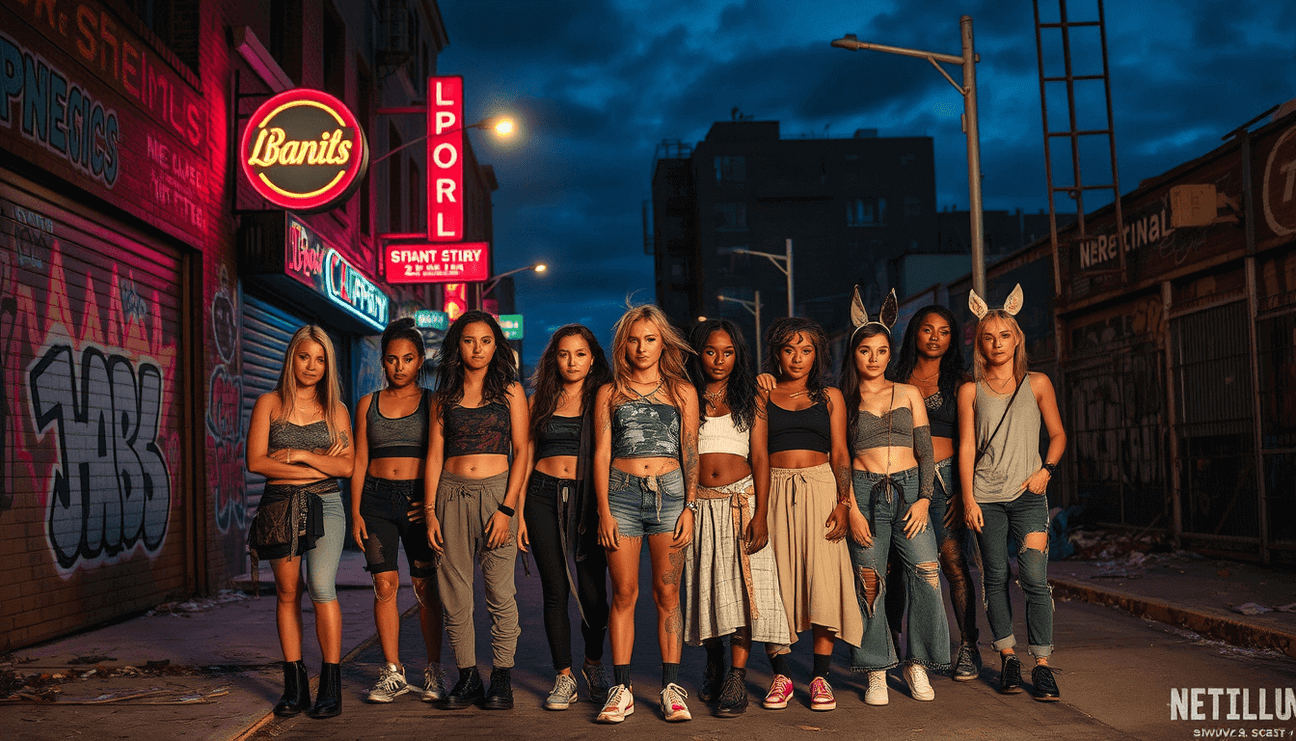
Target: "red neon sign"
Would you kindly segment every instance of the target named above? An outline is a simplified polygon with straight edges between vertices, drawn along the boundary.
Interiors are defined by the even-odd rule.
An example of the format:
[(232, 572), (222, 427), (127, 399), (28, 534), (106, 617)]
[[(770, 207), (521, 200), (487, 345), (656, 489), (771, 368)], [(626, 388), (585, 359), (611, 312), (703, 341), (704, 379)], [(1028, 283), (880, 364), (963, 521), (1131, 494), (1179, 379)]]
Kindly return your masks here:
[(275, 205), (289, 210), (306, 212), (327, 210), (345, 201), (359, 187), (368, 163), (368, 152), (363, 130), (353, 113), (337, 98), (318, 90), (299, 88), (277, 94), (262, 104), (250, 118), (242, 136), (239, 150), (241, 166), (246, 179), (258, 194)]
[(444, 292), (443, 310), (447, 313), (449, 319), (452, 323), (467, 310), (467, 283), (450, 283), (445, 285)]
[(470, 242), (466, 243), (399, 244), (387, 244), (384, 249), (385, 274), (389, 283), (427, 283), (482, 282), (489, 279), (489, 242)]
[(464, 136), (463, 113), (463, 78), (459, 76), (434, 76), (429, 78), (428, 87), (430, 101), (428, 107), (427, 165), (428, 240), (440, 242), (461, 242), (464, 238), (464, 210), (462, 197)]

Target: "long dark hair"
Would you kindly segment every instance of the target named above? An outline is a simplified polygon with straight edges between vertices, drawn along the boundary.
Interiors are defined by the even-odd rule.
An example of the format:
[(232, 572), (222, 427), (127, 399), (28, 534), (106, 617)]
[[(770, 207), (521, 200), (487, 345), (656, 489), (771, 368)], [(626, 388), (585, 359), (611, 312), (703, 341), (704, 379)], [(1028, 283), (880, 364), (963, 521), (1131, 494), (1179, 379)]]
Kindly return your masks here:
[(591, 354), (591, 366), (582, 386), (581, 399), (582, 415), (590, 411), (599, 388), (612, 381), (612, 372), (603, 350), (591, 330), (580, 324), (567, 324), (555, 331), (543, 351), (531, 380), (535, 392), (531, 415), (531, 435), (534, 440), (556, 411), (564, 391), (564, 382), (558, 368), (557, 354), (561, 340), (573, 336), (580, 336), (587, 344)]
[[(728, 335), (733, 344), (735, 353), (734, 362), (726, 387), (726, 396), (733, 422), (740, 431), (750, 430), (755, 414), (755, 396), (756, 390), (754, 365), (751, 354), (739, 328), (731, 321), (724, 319), (710, 319), (697, 324), (690, 333), (690, 341), (695, 353), (688, 360), (688, 372), (699, 396), (699, 409), (704, 410), (706, 403), (704, 395), (708, 378), (703, 368), (701, 357), (705, 345), (713, 332), (722, 331)], [(706, 418), (704, 412), (700, 417), (700, 423), (705, 424)]]
[(889, 332), (883, 325), (871, 323), (863, 326), (856, 330), (842, 359), (838, 382), (838, 386), (844, 396), (847, 418), (847, 443), (853, 446), (860, 414), (859, 408), (862, 398), (859, 386), (860, 378), (856, 362), (856, 351), (865, 339), (879, 335), (887, 337), (889, 347), (894, 348), (894, 343)]
[(414, 319), (410, 317), (403, 317), (388, 324), (381, 337), (381, 348), (382, 356), (385, 357), (390, 343), (399, 340), (405, 340), (410, 342), (415, 346), (419, 361), (419, 368), (416, 375), (415, 384), (421, 386), (424, 377), (425, 347), (421, 331), (416, 328)]
[(485, 373), (482, 396), (483, 405), (507, 400), (507, 389), (517, 378), (517, 371), (512, 351), (497, 321), (488, 313), (476, 309), (463, 314), (452, 324), (445, 337), (438, 355), (439, 363), (436, 373), (440, 412), (443, 417), (446, 410), (463, 399), (465, 371), (462, 358), (461, 343), (467, 325), (479, 322), (487, 324), (494, 337), (495, 351)]
[(956, 398), (958, 386), (967, 379), (967, 364), (962, 351), (962, 340), (957, 319), (949, 309), (940, 305), (930, 305), (919, 309), (907, 326), (897, 360), (888, 370), (888, 377), (897, 382), (907, 383), (918, 361), (917, 332), (929, 314), (936, 314), (948, 323), (950, 330), (950, 342), (947, 350), (940, 359), (938, 384), (939, 390), (944, 399)]
[(777, 378), (781, 376), (781, 368), (779, 358), (782, 349), (793, 342), (799, 333), (811, 342), (815, 350), (815, 357), (808, 375), (806, 386), (809, 398), (816, 403), (826, 402), (826, 380), (829, 364), (829, 354), (826, 334), (819, 324), (810, 319), (799, 317), (785, 317), (774, 322), (767, 330), (765, 336), (765, 345), (767, 349), (767, 356), (763, 362), (762, 370), (771, 374)]

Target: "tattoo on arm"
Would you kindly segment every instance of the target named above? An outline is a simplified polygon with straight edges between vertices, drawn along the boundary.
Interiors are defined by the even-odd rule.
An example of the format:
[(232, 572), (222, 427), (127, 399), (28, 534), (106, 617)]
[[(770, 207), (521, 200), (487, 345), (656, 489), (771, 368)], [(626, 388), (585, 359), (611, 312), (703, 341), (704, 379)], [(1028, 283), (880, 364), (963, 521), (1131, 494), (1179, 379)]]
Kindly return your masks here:
[[(684, 471), (686, 495), (686, 501), (692, 501), (696, 497), (699, 474), (699, 456), (697, 450), (697, 434), (686, 432), (684, 444)], [(691, 492), (694, 498), (688, 498)]]
[(850, 467), (846, 465), (838, 465), (834, 471), (838, 492), (837, 500), (839, 504), (844, 504), (849, 505), (849, 501), (852, 491), (852, 484)]

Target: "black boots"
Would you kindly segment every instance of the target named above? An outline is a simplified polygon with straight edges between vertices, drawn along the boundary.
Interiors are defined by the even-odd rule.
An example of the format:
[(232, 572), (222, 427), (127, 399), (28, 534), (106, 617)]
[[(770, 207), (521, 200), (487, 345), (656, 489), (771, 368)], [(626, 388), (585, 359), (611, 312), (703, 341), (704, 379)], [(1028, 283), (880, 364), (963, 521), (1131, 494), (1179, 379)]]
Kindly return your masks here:
[(514, 705), (513, 693), (511, 687), (511, 670), (507, 668), (494, 668), (491, 673), (489, 690), (484, 701), (481, 706), (485, 709), (512, 709)]
[(341, 711), (341, 685), (340, 664), (332, 663), (323, 663), (321, 673), (317, 696), (315, 704), (306, 711), (307, 716), (314, 718), (327, 718), (339, 715)]
[(446, 699), (442, 707), (451, 710), (463, 709), (472, 705), (484, 697), (484, 693), (480, 675), (476, 666), (461, 668), (459, 672), (459, 678)]
[(292, 662), (283, 661), (285, 692), (273, 709), (274, 716), (289, 717), (297, 715), (310, 706), (309, 682), (304, 663), (300, 660)]

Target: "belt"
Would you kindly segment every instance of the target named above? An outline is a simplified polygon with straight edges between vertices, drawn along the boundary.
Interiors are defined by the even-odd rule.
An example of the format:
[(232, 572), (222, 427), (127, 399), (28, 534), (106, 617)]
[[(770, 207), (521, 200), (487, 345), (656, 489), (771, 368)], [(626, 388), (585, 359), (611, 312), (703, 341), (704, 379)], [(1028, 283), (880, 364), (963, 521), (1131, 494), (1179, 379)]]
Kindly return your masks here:
[(751, 504), (749, 498), (754, 491), (751, 476), (719, 488), (698, 486), (698, 500), (714, 500), (729, 499), (731, 503), (730, 509), (733, 517), (735, 532), (739, 543), (738, 550), (741, 571), (745, 589), (749, 600), (749, 609), (752, 621), (759, 619), (760, 615), (756, 601), (754, 584), (749, 556), (743, 543), (743, 539), (746, 529), (752, 518)]

